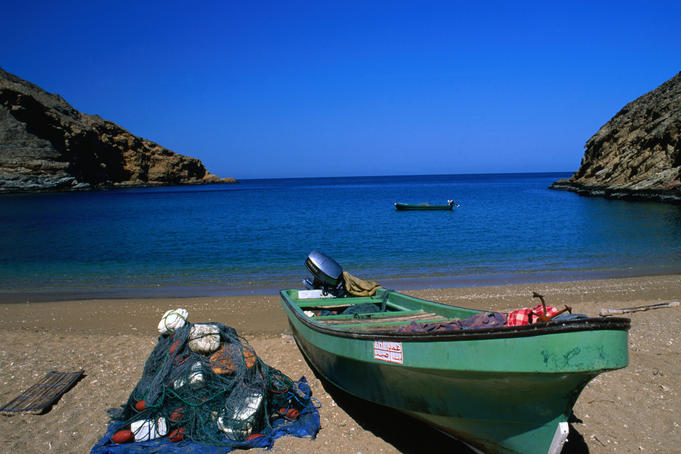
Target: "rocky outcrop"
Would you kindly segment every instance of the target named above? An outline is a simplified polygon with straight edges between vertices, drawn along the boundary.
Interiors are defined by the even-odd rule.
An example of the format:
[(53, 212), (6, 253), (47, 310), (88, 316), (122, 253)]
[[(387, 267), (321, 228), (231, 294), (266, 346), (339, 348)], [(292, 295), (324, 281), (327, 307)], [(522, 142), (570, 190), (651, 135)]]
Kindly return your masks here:
[(75, 190), (127, 186), (221, 183), (234, 182), (234, 179), (222, 179), (208, 172), (200, 160), (175, 153), (153, 142), (137, 137), (119, 126), (97, 116), (80, 113), (58, 95), (48, 93), (37, 86), (0, 69), (0, 192), (15, 192), (45, 190)]
[(583, 195), (631, 199), (650, 199), (681, 203), (681, 72), (656, 89), (627, 104), (592, 137), (587, 141), (585, 153), (578, 171), (568, 179), (555, 181), (550, 188), (574, 191)]

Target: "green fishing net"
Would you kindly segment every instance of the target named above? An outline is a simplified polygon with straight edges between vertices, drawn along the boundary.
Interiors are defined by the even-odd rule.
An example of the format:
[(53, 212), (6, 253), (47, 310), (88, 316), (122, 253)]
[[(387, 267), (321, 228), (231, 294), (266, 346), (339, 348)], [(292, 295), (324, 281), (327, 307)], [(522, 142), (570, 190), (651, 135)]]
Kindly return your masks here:
[[(302, 390), (289, 378), (280, 371), (265, 364), (245, 340), (239, 337), (234, 329), (218, 323), (186, 324), (173, 332), (159, 337), (158, 343), (146, 362), (142, 376), (126, 403), (114, 417), (114, 422), (121, 423), (118, 427), (131, 427), (136, 441), (169, 435), (173, 442), (173, 437), (216, 446), (235, 446), (250, 438), (271, 433), (273, 422), (281, 418), (293, 421), (310, 401), (309, 391)], [(147, 421), (146, 425), (140, 426), (140, 421)]]

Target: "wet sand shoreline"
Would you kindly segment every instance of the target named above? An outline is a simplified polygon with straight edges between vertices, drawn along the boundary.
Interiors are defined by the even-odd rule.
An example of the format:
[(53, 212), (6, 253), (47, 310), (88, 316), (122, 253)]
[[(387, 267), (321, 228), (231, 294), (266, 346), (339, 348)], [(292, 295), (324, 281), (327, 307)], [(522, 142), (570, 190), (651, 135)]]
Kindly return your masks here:
[[(293, 341), (277, 294), (263, 295), (187, 298), (119, 299), (0, 304), (0, 403), (5, 404), (51, 370), (85, 370), (86, 376), (45, 415), (0, 416), (0, 448), (5, 452), (88, 452), (105, 431), (108, 420), (106, 410), (124, 403), (140, 376), (146, 359), (156, 343), (156, 326), (161, 315), (168, 309), (183, 307), (189, 311), (191, 322), (217, 321), (233, 327), (250, 343), (265, 362), (295, 379), (305, 375), (311, 383), (313, 394), (322, 404), (320, 411), (322, 429), (315, 441), (285, 437), (276, 441), (272, 452), (283, 453), (314, 451), (321, 453), (426, 452), (433, 449), (454, 449), (453, 442), (433, 431), (381, 409), (367, 409), (364, 405), (331, 389), (314, 376)], [(625, 369), (600, 375), (584, 390), (575, 407), (567, 452), (676, 452), (681, 441), (681, 400), (678, 393), (681, 388), (681, 308), (671, 308), (630, 314), (630, 365)], [(534, 290), (544, 295), (547, 303), (554, 306), (571, 305), (574, 312), (595, 316), (601, 308), (619, 308), (681, 300), (681, 274), (629, 278), (503, 286), (413, 290), (405, 293), (448, 304), (503, 312), (536, 304), (531, 295)]]

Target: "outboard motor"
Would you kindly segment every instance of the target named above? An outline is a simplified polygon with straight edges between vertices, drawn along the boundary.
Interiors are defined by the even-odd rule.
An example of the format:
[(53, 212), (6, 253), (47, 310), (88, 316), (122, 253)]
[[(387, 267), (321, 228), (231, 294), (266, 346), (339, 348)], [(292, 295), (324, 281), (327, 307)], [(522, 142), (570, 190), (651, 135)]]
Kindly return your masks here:
[(317, 250), (313, 250), (308, 256), (305, 261), (305, 265), (312, 275), (312, 278), (306, 278), (302, 283), (309, 289), (321, 289), (324, 295), (329, 294), (338, 297), (344, 296), (345, 292), (344, 282), (342, 278), (343, 269), (335, 260)]

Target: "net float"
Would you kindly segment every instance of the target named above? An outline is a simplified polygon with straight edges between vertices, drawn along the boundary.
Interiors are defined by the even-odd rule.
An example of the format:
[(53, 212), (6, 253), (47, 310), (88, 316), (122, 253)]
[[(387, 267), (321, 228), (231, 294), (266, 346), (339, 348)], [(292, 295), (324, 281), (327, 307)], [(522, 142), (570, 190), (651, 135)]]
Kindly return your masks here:
[(126, 443), (130, 442), (134, 440), (134, 435), (132, 431), (128, 430), (120, 430), (113, 435), (111, 439), (114, 443), (123, 444), (121, 443)]
[(185, 428), (179, 428), (174, 430), (169, 434), (169, 438), (171, 442), (178, 442), (184, 439), (185, 433)]
[(181, 420), (183, 416), (184, 411), (184, 407), (179, 407), (172, 412), (170, 416), (170, 421), (175, 422), (177, 422)]
[(181, 343), (181, 341), (182, 340), (178, 339), (169, 347), (168, 353), (172, 355), (173, 354), (174, 354), (176, 350), (177, 350)]

